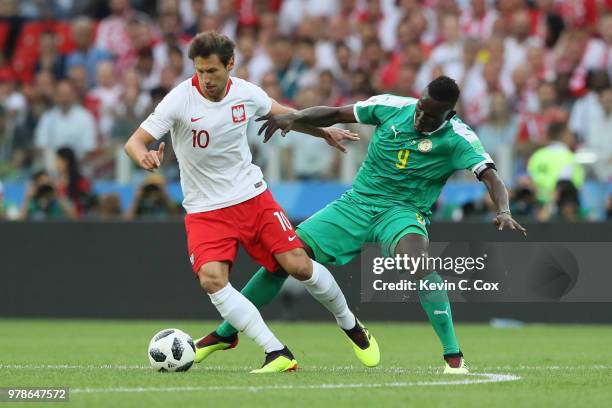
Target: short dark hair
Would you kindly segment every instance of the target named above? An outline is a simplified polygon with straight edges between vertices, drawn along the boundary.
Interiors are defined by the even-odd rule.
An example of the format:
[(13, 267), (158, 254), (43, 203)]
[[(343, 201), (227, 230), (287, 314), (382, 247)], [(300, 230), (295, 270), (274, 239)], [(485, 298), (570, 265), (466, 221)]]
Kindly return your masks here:
[(436, 78), (428, 84), (427, 88), (429, 96), (433, 99), (440, 102), (445, 102), (454, 103), (458, 100), (460, 92), (459, 88), (456, 82), (452, 78), (443, 75)]
[(192, 41), (189, 48), (188, 56), (192, 61), (197, 57), (207, 58), (215, 53), (226, 67), (230, 60), (234, 55), (235, 44), (230, 38), (214, 31), (206, 31), (196, 35)]
[(547, 130), (547, 133), (549, 140), (554, 141), (559, 140), (566, 131), (567, 130), (567, 126), (564, 122), (560, 122), (556, 121), (558, 122), (552, 122), (549, 126)]

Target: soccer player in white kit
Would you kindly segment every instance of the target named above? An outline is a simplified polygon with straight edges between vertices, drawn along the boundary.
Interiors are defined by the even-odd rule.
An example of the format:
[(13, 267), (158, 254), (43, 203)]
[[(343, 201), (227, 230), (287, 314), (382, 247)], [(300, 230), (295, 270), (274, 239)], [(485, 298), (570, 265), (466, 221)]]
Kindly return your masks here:
[[(259, 373), (292, 371), (298, 367), (292, 352), (277, 339), (264, 322), (257, 308), (229, 283), (229, 273), (240, 243), (254, 260), (270, 271), (283, 270), (302, 282), (310, 293), (333, 314), (338, 324), (346, 333), (358, 358), (368, 366), (377, 365), (380, 357), (377, 343), (349, 309), (345, 298), (330, 272), (322, 265), (310, 259), (281, 207), (276, 202), (269, 191), (260, 169), (253, 162), (246, 135), (247, 123), (251, 117), (286, 113), (294, 110), (274, 102), (260, 87), (229, 75), (234, 65), (234, 43), (227, 37), (211, 31), (195, 35), (189, 49), (189, 58), (193, 60), (196, 72), (192, 78), (183, 82), (170, 91), (126, 143), (125, 150), (132, 160), (146, 170), (153, 171), (161, 165), (165, 143), (161, 143), (158, 150), (148, 150), (147, 146), (170, 131), (180, 171), (189, 255), (194, 271), (200, 283), (223, 318), (238, 330), (242, 331), (264, 349), (266, 356), (263, 366), (251, 372)], [(357, 139), (356, 135), (342, 129), (305, 127), (296, 130), (322, 138), (330, 145), (344, 151), (341, 141)], [(196, 362), (202, 361), (216, 347), (232, 348), (236, 343), (222, 338), (215, 338), (214, 333), (196, 341)]]

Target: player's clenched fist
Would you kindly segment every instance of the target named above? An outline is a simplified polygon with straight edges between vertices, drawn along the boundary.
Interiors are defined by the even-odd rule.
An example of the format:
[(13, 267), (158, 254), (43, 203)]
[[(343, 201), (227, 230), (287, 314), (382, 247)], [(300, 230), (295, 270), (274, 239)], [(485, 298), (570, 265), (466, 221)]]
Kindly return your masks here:
[(151, 150), (145, 153), (141, 157), (138, 162), (141, 167), (146, 170), (151, 172), (155, 170), (156, 168), (160, 167), (163, 160), (165, 146), (165, 142), (162, 142), (160, 145), (158, 150)]

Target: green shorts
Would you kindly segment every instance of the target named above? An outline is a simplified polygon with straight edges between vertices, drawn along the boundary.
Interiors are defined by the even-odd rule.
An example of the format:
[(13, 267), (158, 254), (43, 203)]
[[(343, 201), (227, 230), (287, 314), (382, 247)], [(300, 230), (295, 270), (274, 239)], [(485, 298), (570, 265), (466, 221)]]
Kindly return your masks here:
[(316, 261), (323, 263), (337, 265), (344, 265), (361, 252), (362, 246), (368, 242), (375, 242), (380, 244), (384, 255), (392, 255), (400, 238), (409, 233), (415, 233), (428, 237), (426, 226), (427, 220), (416, 210), (405, 206), (383, 207), (378, 207), (365, 204), (359, 201), (350, 189), (340, 198), (331, 203), (297, 226), (297, 233), (301, 240), (313, 249)]

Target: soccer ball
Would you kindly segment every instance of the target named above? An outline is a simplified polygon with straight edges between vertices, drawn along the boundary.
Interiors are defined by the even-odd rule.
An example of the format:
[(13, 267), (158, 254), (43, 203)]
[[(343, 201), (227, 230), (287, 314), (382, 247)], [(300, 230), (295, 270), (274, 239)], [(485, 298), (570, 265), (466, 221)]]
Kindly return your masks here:
[(184, 332), (178, 329), (170, 328), (172, 329), (165, 329), (159, 332), (151, 339), (148, 349), (148, 354), (151, 367), (157, 371), (164, 372), (182, 372), (186, 371), (192, 366), (195, 356), (195, 346), (191, 337)]

